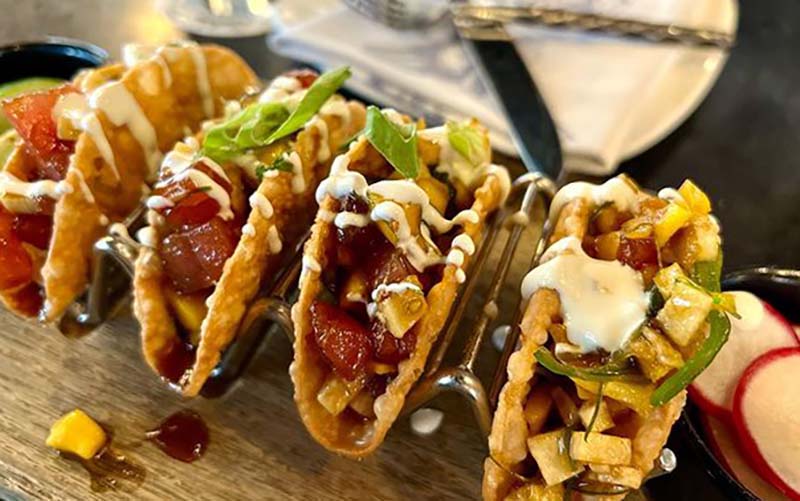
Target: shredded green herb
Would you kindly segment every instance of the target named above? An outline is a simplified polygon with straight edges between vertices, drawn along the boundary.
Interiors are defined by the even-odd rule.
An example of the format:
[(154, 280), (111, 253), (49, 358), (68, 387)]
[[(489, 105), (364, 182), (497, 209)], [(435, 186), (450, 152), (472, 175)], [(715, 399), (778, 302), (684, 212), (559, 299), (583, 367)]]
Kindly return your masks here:
[(600, 410), (602, 402), (603, 397), (603, 393), (605, 382), (601, 382), (598, 388), (598, 392), (596, 396), (596, 400), (592, 415), (590, 421), (587, 426), (586, 433), (584, 437), (584, 441), (588, 441), (588, 437), (594, 426)]
[(416, 178), (419, 172), (419, 162), (417, 146), (416, 124), (399, 125), (392, 122), (374, 105), (367, 108), (366, 124), (364, 132), (369, 141), (397, 171), (406, 178)]
[(260, 182), (267, 171), (274, 170), (285, 172), (293, 172), (294, 166), (285, 156), (282, 155), (275, 159), (272, 164), (268, 165), (261, 163), (255, 169), (256, 176), (259, 181)]
[(478, 167), (484, 164), (488, 161), (489, 156), (483, 135), (477, 130), (469, 125), (469, 123), (460, 123), (453, 121), (448, 121), (446, 125), (448, 141), (453, 148), (473, 166)]

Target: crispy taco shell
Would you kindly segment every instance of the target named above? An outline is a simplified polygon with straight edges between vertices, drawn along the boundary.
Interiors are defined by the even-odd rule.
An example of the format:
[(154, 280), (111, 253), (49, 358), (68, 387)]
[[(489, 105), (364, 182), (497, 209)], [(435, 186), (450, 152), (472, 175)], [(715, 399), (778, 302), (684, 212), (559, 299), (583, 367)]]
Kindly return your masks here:
[[(529, 436), (528, 426), (524, 414), (524, 406), (536, 380), (535, 371), (537, 363), (534, 352), (548, 340), (548, 329), (560, 313), (561, 304), (558, 293), (550, 289), (539, 289), (529, 298), (520, 327), (520, 347), (510, 356), (507, 367), (507, 380), (500, 394), (489, 438), (490, 456), (485, 460), (482, 490), (483, 498), (488, 501), (497, 501), (505, 499), (513, 489), (524, 483), (513, 473), (526, 458), (528, 451), (527, 440)], [(684, 390), (665, 404), (655, 408), (647, 415), (637, 421), (629, 437), (632, 442), (632, 457), (630, 465), (638, 469), (643, 479), (652, 469), (655, 461), (666, 442), (672, 426), (679, 416), (687, 397)], [(578, 198), (566, 204), (560, 212), (550, 239), (550, 244), (567, 236), (583, 237), (587, 231), (592, 206), (586, 199)], [(624, 495), (611, 496), (594, 496), (593, 499), (622, 499)], [(530, 483), (540, 482), (543, 489), (545, 485), (540, 479)]]
[[(89, 278), (89, 267), (93, 243), (103, 234), (108, 223), (121, 221), (139, 205), (150, 169), (143, 149), (126, 125), (116, 127), (101, 110), (97, 115), (114, 157), (119, 180), (101, 154), (93, 138), (87, 133), (80, 134), (64, 181), (73, 189), (61, 197), (55, 207), (53, 233), (42, 273), (45, 301), (41, 317), (45, 321), (55, 321), (85, 288)], [(115, 76), (135, 99), (155, 130), (159, 151), (166, 152), (189, 131), (195, 131), (207, 117), (198, 77), (194, 47), (171, 46), (163, 58), (141, 61), (119, 75), (108, 75), (109, 70), (104, 68), (79, 75), (76, 84), (86, 94)], [(205, 60), (210, 94), (213, 100), (213, 116), (222, 115), (225, 101), (238, 98), (258, 83), (256, 76), (241, 58), (228, 49), (212, 45), (200, 47)], [(121, 69), (117, 64), (114, 68), (118, 73)]]
[[(317, 127), (307, 127), (297, 134), (293, 147), (302, 161), (305, 189), (297, 194), (292, 188), (293, 173), (281, 172), (274, 176), (264, 176), (256, 191), (269, 200), (273, 208), (273, 215), (267, 219), (260, 210), (250, 210), (247, 222), (255, 230), (249, 234), (243, 233), (232, 255), (225, 264), (221, 277), (207, 300), (208, 312), (201, 324), (199, 339), (192, 365), (183, 375), (178, 383), (184, 396), (196, 396), (219, 361), (222, 353), (234, 339), (247, 308), (257, 293), (265, 278), (277, 272), (283, 260), (282, 250), (272, 248), (269, 235), (274, 230), (280, 236), (282, 249), (291, 248), (308, 228), (315, 211), (314, 192), (318, 183), (326, 176), (329, 162), (318, 162), (320, 148), (326, 148), (334, 152), (350, 137), (363, 127), (365, 120), (365, 109), (362, 104), (352, 101), (347, 103), (351, 115), (346, 124), (340, 116), (321, 115), (329, 130), (327, 146), (321, 145), (322, 138)], [(163, 289), (165, 279), (158, 248), (142, 247), (135, 265), (134, 290), (134, 312), (141, 325), (142, 346), (145, 359), (155, 372), (164, 375), (164, 362), (182, 341)]]
[[(386, 434), (400, 413), (408, 393), (423, 371), (428, 355), (446, 321), (459, 289), (456, 265), (449, 264), (444, 267), (441, 281), (432, 287), (426, 296), (428, 308), (420, 320), (413, 327), (417, 339), (416, 346), (409, 358), (399, 363), (397, 376), (387, 385), (385, 393), (376, 398), (374, 404), (375, 417), (358, 422), (343, 415), (336, 416), (329, 413), (317, 399), (317, 395), (331, 371), (316, 347), (309, 344), (311, 329), (310, 307), (322, 288), (320, 271), (305, 268), (300, 280), (300, 296), (291, 310), (295, 333), (294, 360), (290, 367), (290, 373), (295, 389), (294, 397), (301, 417), (310, 434), (324, 447), (336, 453), (353, 458), (363, 457), (374, 451), (383, 441)], [(474, 202), (471, 207), (479, 216), (477, 223), (467, 222), (461, 230), (476, 242), (480, 241), (486, 217), (503, 203), (506, 195), (503, 181), (494, 175), (488, 175), (474, 194)], [(336, 210), (338, 202), (329, 195), (322, 202), (309, 239), (305, 245), (304, 256), (315, 260), (324, 271), (328, 264), (325, 250), (330, 240), (335, 238), (335, 225), (326, 215)], [(380, 172), (385, 162), (362, 136), (347, 153), (350, 157), (350, 169), (368, 175)], [(426, 149), (432, 143), (420, 142), (420, 149), (424, 159)]]

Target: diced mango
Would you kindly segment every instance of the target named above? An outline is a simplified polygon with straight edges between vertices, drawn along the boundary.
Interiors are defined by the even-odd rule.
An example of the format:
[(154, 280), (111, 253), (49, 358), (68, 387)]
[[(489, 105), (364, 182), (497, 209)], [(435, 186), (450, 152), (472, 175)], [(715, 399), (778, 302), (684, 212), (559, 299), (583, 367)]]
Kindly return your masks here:
[(677, 263), (673, 263), (673, 264), (658, 271), (654, 278), (654, 282), (663, 298), (666, 300), (671, 296), (674, 285), (679, 281), (677, 280), (686, 276), (682, 269)]
[(417, 185), (425, 191), (429, 198), (431, 204), (435, 208), (443, 215), (446, 211), (449, 201), (450, 194), (448, 186), (435, 178), (430, 176), (426, 177), (419, 177), (416, 181)]
[(598, 236), (595, 240), (595, 247), (597, 251), (597, 258), (605, 260), (616, 260), (621, 239), (620, 236), (620, 232), (615, 231), (615, 232), (606, 233)]
[(613, 466), (598, 464), (589, 464), (589, 470), (586, 474), (586, 479), (591, 481), (615, 485), (619, 485), (633, 489), (638, 489), (641, 485), (643, 477), (642, 473), (638, 468), (627, 466)]
[(682, 184), (678, 190), (681, 195), (688, 205), (692, 212), (702, 215), (709, 214), (711, 211), (711, 204), (707, 195), (696, 185), (691, 180), (686, 179)]
[(654, 226), (654, 231), (656, 243), (659, 248), (664, 246), (667, 242), (674, 234), (688, 223), (693, 213), (688, 209), (677, 203), (670, 203), (664, 210), (660, 217)]
[(364, 378), (359, 378), (353, 381), (347, 381), (332, 373), (331, 373), (318, 393), (317, 400), (330, 414), (339, 415), (359, 393), (364, 386), (365, 382)]
[[(583, 403), (578, 411), (580, 419), (584, 427), (588, 430), (591, 423), (592, 425), (591, 432), (602, 432), (614, 427), (614, 422), (607, 405), (604, 400), (600, 400), (599, 408), (597, 408), (596, 397)], [(592, 424), (592, 419), (595, 414), (595, 410), (597, 414)]]
[(369, 295), (368, 286), (365, 273), (360, 270), (356, 270), (347, 277), (341, 290), (339, 297), (339, 305), (344, 308), (353, 307), (360, 305), (369, 301)]
[(596, 463), (608, 465), (620, 465), (625, 466), (630, 464), (632, 453), (632, 448), (631, 439), (593, 432), (589, 433), (574, 431), (570, 443), (570, 456), (575, 461), (590, 463)]
[(352, 400), (349, 405), (355, 411), (362, 416), (369, 418), (375, 418), (374, 405), (375, 398), (368, 391), (362, 390)]
[(514, 489), (506, 496), (504, 501), (562, 501), (564, 498), (564, 489), (563, 484), (558, 484), (547, 487), (534, 483), (528, 483)]
[(397, 372), (397, 367), (398, 366), (379, 362), (371, 361), (368, 364), (368, 369), (370, 373), (381, 375), (392, 374)]
[(577, 423), (578, 419), (578, 408), (571, 396), (563, 389), (557, 386), (552, 388), (551, 392), (551, 396), (555, 404), (557, 410), (562, 420), (567, 426), (571, 426)]
[(689, 345), (698, 333), (713, 305), (713, 298), (704, 291), (684, 282), (677, 282), (673, 288), (671, 297), (667, 301), (656, 317), (663, 330), (675, 344), (681, 347), (685, 347)]
[(377, 298), (377, 316), (394, 337), (401, 338), (409, 331), (424, 314), (427, 309), (427, 302), (419, 281), (416, 277), (412, 276), (404, 280), (414, 284), (418, 288), (408, 288), (398, 292), (394, 292)]
[[(402, 204), (404, 215), (410, 231), (411, 235), (419, 235), (421, 222), (422, 210), (420, 206), (416, 204)], [(399, 226), (397, 221), (388, 221), (380, 220), (375, 223), (387, 239), (394, 245), (398, 243), (397, 231)], [(375, 206), (384, 201), (384, 198), (373, 193), (369, 193), (368, 196), (371, 205)]]
[(194, 339), (199, 333), (203, 321), (207, 315), (208, 309), (205, 303), (205, 298), (201, 295), (183, 295), (170, 288), (166, 288), (166, 297), (177, 319), (190, 335), (193, 344), (197, 344)]
[(540, 471), (545, 482), (549, 486), (559, 484), (565, 480), (583, 471), (583, 466), (571, 461), (568, 453), (567, 446), (570, 431), (563, 429), (554, 431), (530, 437), (527, 442), (528, 448)]
[(96, 455), (106, 443), (107, 437), (101, 426), (79, 408), (64, 415), (53, 424), (46, 441), (46, 445), (61, 451), (74, 454), (84, 459), (89, 459)]
[[(623, 381), (608, 381), (603, 386), (603, 394), (606, 398), (618, 401), (641, 415), (648, 415), (652, 410), (652, 406), (650, 403), (650, 397), (655, 388), (654, 384)], [(574, 383), (585, 390), (595, 395), (598, 393), (600, 383), (594, 381), (590, 381), (578, 379), (573, 379)]]
[(629, 351), (634, 357), (645, 376), (650, 380), (655, 382), (661, 379), (674, 369), (680, 368), (684, 361), (679, 351), (674, 348), (664, 336), (651, 327), (645, 326), (640, 336), (630, 342)]
[(553, 401), (546, 387), (538, 385), (532, 391), (524, 407), (524, 413), (525, 419), (528, 425), (528, 431), (529, 435), (534, 435), (540, 433), (546, 422), (552, 408)]

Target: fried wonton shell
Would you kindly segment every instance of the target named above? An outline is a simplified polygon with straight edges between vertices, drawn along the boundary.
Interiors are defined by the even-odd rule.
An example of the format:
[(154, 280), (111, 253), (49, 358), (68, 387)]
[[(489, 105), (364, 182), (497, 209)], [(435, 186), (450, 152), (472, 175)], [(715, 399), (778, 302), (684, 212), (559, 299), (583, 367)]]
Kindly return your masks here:
[[(330, 370), (316, 348), (307, 342), (311, 331), (310, 306), (322, 288), (320, 272), (306, 269), (300, 280), (300, 297), (291, 310), (295, 333), (294, 360), (290, 367), (290, 373), (295, 389), (294, 397), (302, 420), (313, 438), (330, 451), (353, 458), (363, 457), (373, 452), (383, 441), (386, 434), (400, 413), (408, 393), (423, 371), (429, 353), (446, 321), (459, 289), (455, 266), (449, 263), (444, 269), (442, 280), (429, 291), (427, 297), (428, 308), (425, 314), (414, 327), (417, 340), (416, 347), (410, 357), (399, 364), (397, 377), (388, 385), (384, 394), (376, 398), (374, 405), (376, 418), (360, 423), (330, 414), (317, 400), (317, 395)], [(482, 229), (487, 216), (501, 205), (505, 196), (503, 184), (495, 175), (489, 175), (475, 193), (475, 200), (471, 208), (479, 215), (479, 222), (465, 224), (462, 231), (478, 243), (482, 235)], [(328, 265), (325, 250), (328, 239), (335, 238), (335, 226), (323, 215), (336, 209), (337, 201), (328, 195), (323, 201), (305, 248), (304, 255), (315, 259), (323, 270)], [(351, 157), (351, 169), (362, 171), (358, 163), (365, 160), (367, 169), (373, 169), (371, 151), (363, 137), (347, 152)]]
[[(507, 380), (500, 394), (489, 439), (490, 456), (485, 460), (482, 493), (486, 501), (500, 501), (508, 495), (516, 480), (511, 471), (527, 456), (528, 429), (523, 410), (532, 386), (536, 364), (535, 351), (547, 341), (547, 330), (560, 309), (558, 293), (549, 289), (538, 289), (529, 300), (521, 323), (520, 346), (510, 357), (507, 368)], [(655, 409), (643, 419), (632, 438), (632, 466), (640, 470), (643, 477), (649, 473), (668, 438), (672, 426), (679, 416), (687, 397), (684, 391), (665, 404)], [(583, 236), (586, 232), (590, 215), (590, 205), (586, 200), (577, 199), (565, 205), (558, 217), (550, 243), (567, 236)], [(625, 496), (607, 496), (592, 499), (620, 499)]]
[[(56, 203), (53, 232), (48, 253), (42, 272), (46, 300), (40, 317), (48, 323), (57, 320), (87, 285), (93, 243), (103, 234), (108, 223), (121, 221), (139, 205), (149, 168), (142, 148), (126, 126), (118, 127), (112, 124), (102, 112), (98, 112), (100, 122), (111, 147), (120, 179), (114, 175), (112, 167), (106, 163), (90, 135), (84, 132), (80, 135), (64, 181), (73, 188)], [(180, 139), (199, 127), (205, 117), (194, 61), (188, 47), (170, 47), (163, 57), (164, 65), (152, 59), (138, 63), (122, 74), (119, 80), (135, 98), (155, 130), (160, 151), (167, 152)], [(238, 98), (258, 83), (257, 77), (244, 61), (230, 50), (217, 46), (201, 46), (205, 59), (211, 91), (214, 101), (214, 117), (222, 114), (225, 100)], [(80, 87), (87, 92), (108, 79), (98, 73), (89, 72), (79, 75)]]
[[(275, 273), (282, 260), (282, 254), (271, 254), (268, 233), (272, 226), (276, 227), (284, 249), (291, 247), (307, 229), (316, 208), (314, 193), (317, 185), (326, 176), (330, 161), (321, 163), (317, 160), (321, 137), (316, 127), (308, 127), (297, 134), (294, 149), (302, 160), (306, 189), (296, 194), (292, 189), (292, 173), (281, 172), (274, 176), (265, 176), (256, 190), (269, 200), (273, 208), (273, 216), (267, 219), (259, 210), (250, 210), (247, 223), (254, 227), (254, 234), (243, 234), (232, 255), (225, 264), (222, 275), (213, 292), (207, 300), (208, 312), (201, 326), (199, 343), (194, 364), (181, 382), (182, 393), (186, 396), (196, 396), (220, 359), (222, 353), (234, 339), (247, 308), (258, 291), (263, 279)], [(142, 345), (146, 361), (157, 373), (161, 362), (179, 338), (174, 320), (162, 291), (164, 280), (161, 262), (157, 249), (143, 247), (135, 266), (134, 291), (134, 312), (141, 325)], [(348, 103), (351, 119), (345, 124), (339, 116), (322, 116), (328, 127), (328, 146), (333, 153), (350, 137), (364, 127), (366, 111), (361, 103), (352, 101)]]

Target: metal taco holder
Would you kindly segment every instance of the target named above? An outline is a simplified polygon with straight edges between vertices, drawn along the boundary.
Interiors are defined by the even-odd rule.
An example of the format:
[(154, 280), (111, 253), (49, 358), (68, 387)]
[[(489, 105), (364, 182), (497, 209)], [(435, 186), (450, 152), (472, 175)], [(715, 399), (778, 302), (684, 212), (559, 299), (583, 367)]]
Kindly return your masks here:
[[(471, 406), (476, 424), (484, 436), (489, 436), (492, 417), (500, 391), (506, 379), (506, 365), (517, 344), (524, 303), (521, 295), (517, 296), (513, 319), (499, 360), (487, 389), (475, 371), (480, 349), (498, 314), (498, 301), (525, 231), (530, 229), (538, 233), (529, 269), (538, 264), (550, 232), (546, 215), (557, 188), (565, 179), (556, 128), (533, 82), (522, 77), (527, 72), (512, 43), (500, 37), (487, 38), (484, 33), (473, 39), (468, 29), (457, 26), (465, 44), (476, 61), (479, 70), (513, 125), (514, 136), (524, 164), (531, 170), (515, 179), (507, 201), (487, 222), (483, 237), (467, 270), (468, 280), (462, 285), (446, 324), (433, 348), (422, 376), (406, 398), (403, 415), (408, 415), (430, 404), (444, 393), (456, 393)], [(302, 264), (304, 237), (287, 254), (285, 263), (275, 280), (262, 286), (262, 290), (247, 310), (235, 340), (228, 348), (202, 390), (202, 395), (211, 398), (222, 395), (241, 376), (266, 335), (279, 330), (292, 342), (293, 328), (290, 312)], [(94, 329), (108, 319), (130, 300), (130, 283), (139, 246), (129, 235), (144, 225), (144, 207), (124, 221), (125, 230), (111, 228), (107, 236), (97, 241), (94, 246), (91, 283), (85, 294), (69, 310), (57, 327), (66, 335), (81, 335)], [(670, 449), (664, 447), (648, 479), (668, 473), (676, 468), (676, 457)], [(472, 299), (479, 297), (479, 288), (482, 293), (482, 306), (470, 329), (462, 321)], [(452, 344), (457, 337), (464, 341), (462, 351), (452, 364), (443, 364)], [(501, 249), (494, 270), (485, 270), (493, 249)], [(492, 273), (488, 287), (480, 289), (480, 277)], [(505, 243), (498, 237), (501, 232), (507, 232)], [(543, 208), (545, 217), (536, 217)], [(510, 73), (517, 78), (503, 78)]]

